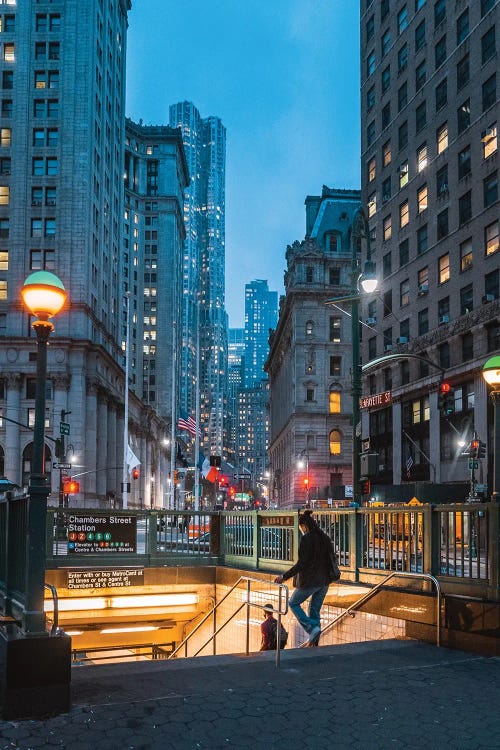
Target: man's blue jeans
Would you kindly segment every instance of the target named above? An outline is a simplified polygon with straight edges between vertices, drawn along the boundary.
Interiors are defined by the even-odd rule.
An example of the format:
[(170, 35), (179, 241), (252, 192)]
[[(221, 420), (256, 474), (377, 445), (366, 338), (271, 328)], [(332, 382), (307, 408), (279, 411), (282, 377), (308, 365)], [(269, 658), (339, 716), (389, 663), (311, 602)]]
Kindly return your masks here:
[[(290, 598), (289, 603), (290, 609), (298, 621), (309, 634), (315, 626), (320, 626), (320, 613), (321, 607), (328, 591), (329, 585), (324, 586), (315, 586), (295, 589)], [(308, 616), (301, 605), (310, 596), (309, 611)]]

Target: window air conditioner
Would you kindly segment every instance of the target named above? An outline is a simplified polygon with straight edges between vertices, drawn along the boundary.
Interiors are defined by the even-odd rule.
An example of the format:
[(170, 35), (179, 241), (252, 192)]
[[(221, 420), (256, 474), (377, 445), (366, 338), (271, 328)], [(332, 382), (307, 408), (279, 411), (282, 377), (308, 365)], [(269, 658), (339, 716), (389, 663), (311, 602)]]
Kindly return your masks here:
[(481, 139), (483, 143), (488, 143), (490, 139), (492, 139), (495, 135), (495, 128), (488, 128), (483, 131), (481, 135)]
[(385, 465), (381, 464), (380, 464), (378, 468), (379, 470), (379, 472), (381, 472), (385, 471)]
[(400, 344), (407, 344), (408, 342), (408, 337), (404, 336), (400, 336), (397, 340), (397, 343)]
[(392, 343), (387, 343), (386, 345), (385, 343), (384, 351), (387, 352), (388, 352), (392, 351), (393, 347)]
[(439, 325), (445, 324), (449, 323), (449, 315), (444, 315), (439, 317)]
[(376, 317), (368, 317), (366, 320), (366, 324), (369, 325), (375, 325), (377, 321)]
[(428, 284), (424, 283), (425, 284), (420, 284), (418, 287), (418, 295), (421, 296), (422, 296), (428, 293)]
[(443, 194), (447, 192), (448, 192), (448, 185), (445, 183), (443, 183), (439, 188), (439, 194)]
[(495, 297), (495, 295), (491, 293), (486, 293), (482, 298), (482, 303), (485, 304), (494, 301)]

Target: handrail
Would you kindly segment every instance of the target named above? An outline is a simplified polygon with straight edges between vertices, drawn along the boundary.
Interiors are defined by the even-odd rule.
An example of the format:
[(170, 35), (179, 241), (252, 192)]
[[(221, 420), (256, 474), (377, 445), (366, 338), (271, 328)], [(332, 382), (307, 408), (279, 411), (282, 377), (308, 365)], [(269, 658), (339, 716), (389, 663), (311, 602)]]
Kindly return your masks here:
[[(187, 644), (190, 639), (210, 617), (215, 616), (216, 611), (223, 602), (229, 597), (242, 581), (247, 581), (247, 594), (246, 599), (212, 634), (208, 639), (192, 656), (197, 656), (212, 640), (214, 647), (214, 656), (216, 653), (216, 637), (223, 628), (240, 612), (243, 607), (247, 607), (246, 652), (247, 656), (249, 653), (249, 639), (250, 619), (249, 617), (250, 607), (253, 606), (263, 609), (263, 605), (250, 601), (251, 585), (252, 582), (275, 586), (278, 588), (278, 609), (273, 608), (273, 612), (277, 614), (277, 626), (276, 667), (279, 668), (280, 662), (280, 643), (279, 634), (281, 631), (281, 619), (282, 615), (286, 615), (288, 611), (288, 588), (285, 584), (254, 577), (246, 576), (240, 576), (238, 579), (224, 596), (205, 616), (172, 652), (167, 659), (173, 658), (184, 646), (185, 657), (187, 657)], [(282, 608), (283, 600), (282, 591), (285, 595), (284, 608)]]
[(437, 595), (436, 644), (439, 648), (441, 644), (441, 599), (442, 595), (440, 582), (433, 575), (426, 573), (392, 571), (381, 581), (360, 598), (332, 620), (322, 632), (322, 636), (331, 629), (335, 625), (342, 620), (349, 614), (370, 598), (393, 577), (411, 577), (431, 580), (435, 584)]
[(53, 612), (53, 622), (50, 634), (51, 636), (55, 635), (58, 629), (58, 616), (59, 612), (58, 607), (58, 596), (56, 587), (48, 583), (44, 583), (44, 587), (50, 591), (52, 595), (54, 605)]

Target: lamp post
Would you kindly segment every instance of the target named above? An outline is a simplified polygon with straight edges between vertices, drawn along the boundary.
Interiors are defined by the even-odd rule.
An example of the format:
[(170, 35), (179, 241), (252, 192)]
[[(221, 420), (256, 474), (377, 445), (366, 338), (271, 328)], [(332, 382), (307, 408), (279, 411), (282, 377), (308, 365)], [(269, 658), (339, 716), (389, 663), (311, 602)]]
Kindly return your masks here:
[(494, 407), (494, 421), (493, 464), (493, 491), (491, 497), (492, 502), (500, 502), (500, 355), (491, 357), (484, 365), (482, 372), (483, 377), (487, 384), (492, 386), (491, 395)]
[[(344, 302), (350, 303), (351, 309), (351, 335), (352, 357), (351, 383), (352, 397), (352, 470), (353, 500), (359, 503), (360, 491), (360, 472), (361, 432), (358, 426), (360, 419), (360, 400), (362, 393), (362, 371), (360, 358), (359, 305), (362, 293), (370, 294), (376, 290), (378, 284), (375, 273), (375, 266), (371, 259), (370, 231), (364, 211), (360, 207), (353, 217), (352, 230), (351, 286), (350, 294), (343, 297), (325, 301), (327, 305), (337, 305)], [(360, 263), (358, 248), (355, 238), (366, 239), (366, 259), (362, 274)]]
[(55, 326), (48, 319), (54, 316), (62, 309), (67, 297), (64, 286), (58, 277), (48, 271), (36, 271), (26, 278), (21, 292), (24, 303), (29, 312), (37, 318), (32, 325), (37, 337), (37, 359), (34, 432), (29, 492), (28, 531), (28, 547), (25, 600), (23, 627), (26, 634), (45, 634), (44, 594), (45, 574), (46, 515), (49, 490), (44, 472), (45, 466), (45, 415), (47, 352), (47, 341)]
[[(310, 506), (310, 488), (309, 465), (309, 456), (307, 448), (301, 452), (297, 465), (299, 469), (305, 468), (305, 474), (304, 481), (306, 492), (306, 507), (309, 508)], [(306, 463), (301, 459), (305, 458), (305, 462)]]

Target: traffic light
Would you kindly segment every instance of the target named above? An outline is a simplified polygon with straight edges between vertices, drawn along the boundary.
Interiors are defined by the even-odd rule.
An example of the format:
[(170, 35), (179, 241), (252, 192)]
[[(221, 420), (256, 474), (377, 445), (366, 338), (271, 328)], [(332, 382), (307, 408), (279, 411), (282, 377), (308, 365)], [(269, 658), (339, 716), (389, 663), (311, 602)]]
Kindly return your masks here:
[(476, 460), (479, 456), (480, 441), (477, 439), (473, 439), (470, 444), (470, 457)]
[(478, 457), (479, 458), (485, 458), (486, 454), (486, 445), (484, 442), (480, 441), (479, 440)]
[(55, 454), (58, 459), (64, 459), (64, 443), (63, 438), (56, 438), (55, 443)]
[(136, 480), (139, 478), (140, 474), (140, 472), (138, 468), (134, 468), (132, 471), (132, 477), (135, 481)]
[(305, 488), (307, 489), (309, 486), (309, 477), (304, 477), (303, 482)]
[(74, 480), (68, 480), (63, 483), (63, 494), (75, 494), (79, 493), (80, 489), (80, 483)]
[(364, 495), (370, 495), (371, 486), (370, 484), (370, 480), (366, 480), (361, 483), (361, 494)]
[(222, 487), (227, 487), (228, 485), (228, 477), (225, 475), (221, 474), (218, 481), (219, 481), (219, 486)]
[(450, 382), (442, 381), (439, 386), (438, 409), (444, 417), (449, 417), (455, 412), (455, 405), (454, 392), (451, 388)]

